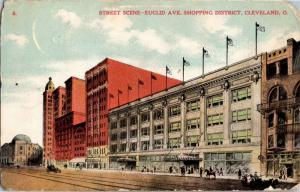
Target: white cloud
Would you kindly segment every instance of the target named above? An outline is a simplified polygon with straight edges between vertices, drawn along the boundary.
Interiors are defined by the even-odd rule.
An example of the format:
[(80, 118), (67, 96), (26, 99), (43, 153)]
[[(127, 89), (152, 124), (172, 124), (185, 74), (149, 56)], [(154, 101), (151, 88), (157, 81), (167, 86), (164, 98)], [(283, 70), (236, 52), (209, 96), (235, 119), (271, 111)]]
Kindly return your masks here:
[(122, 15), (119, 15), (115, 16), (107, 16), (102, 19), (96, 19), (87, 24), (88, 27), (95, 30), (99, 31), (103, 31), (107, 33), (108, 37), (109, 37), (108, 40), (115, 43), (120, 43), (124, 44), (129, 42), (128, 41), (135, 35), (136, 35), (137, 31), (133, 30), (131, 30), (131, 28), (133, 24), (131, 20), (126, 16)]
[(228, 24), (229, 16), (204, 16), (200, 18), (200, 26), (204, 28), (206, 30), (212, 33), (215, 33), (220, 32), (224, 35), (228, 35), (232, 37), (239, 35), (242, 33), (242, 29), (234, 26), (229, 26)]
[(274, 29), (271, 31), (268, 39), (262, 42), (259, 42), (258, 45), (258, 49), (261, 51), (270, 51), (286, 46), (287, 42), (287, 39), (292, 38), (293, 38), (296, 40), (300, 40), (300, 31), (292, 31), (289, 29), (281, 29), (277, 28), (279, 29)]
[(162, 54), (164, 54), (168, 53), (171, 49), (171, 45), (160, 36), (157, 33), (154, 29), (148, 29), (145, 31), (137, 33), (136, 39), (137, 37), (138, 42), (146, 48), (150, 50), (155, 50)]
[(181, 49), (184, 54), (191, 55), (195, 55), (199, 54), (202, 48), (201, 49), (201, 44), (203, 43), (198, 43), (198, 42), (192, 39), (182, 36), (178, 36), (175, 38), (177, 43), (176, 43), (175, 47)]
[(76, 28), (80, 27), (81, 23), (81, 21), (80, 17), (75, 14), (74, 12), (70, 12), (63, 9), (60, 9), (55, 15), (56, 18), (60, 18), (61, 19), (63, 23), (65, 23), (69, 24), (72, 28)]
[(129, 42), (130, 39), (136, 39), (138, 43), (147, 49), (151, 50), (155, 50), (161, 54), (165, 54), (171, 50), (170, 44), (163, 39), (154, 29), (148, 29), (144, 31), (132, 29), (133, 24), (129, 17), (125, 15), (118, 15), (114, 16), (107, 16), (102, 19), (95, 19), (86, 25), (91, 28), (102, 32), (103, 31), (109, 36), (108, 40), (117, 43), (121, 43), (125, 44)]
[[(57, 61), (41, 64), (46, 67), (42, 68), (49, 73), (47, 75), (39, 74), (32, 76), (13, 76), (3, 77), (2, 101), (2, 108), (5, 109), (5, 113), (2, 113), (2, 143), (6, 142), (10, 142), (13, 137), (17, 134), (23, 133), (29, 136), (33, 142), (37, 142), (42, 145), (42, 134), (43, 130), (42, 117), (42, 106), (43, 98), (42, 94), (48, 81), (48, 77), (52, 76), (55, 87), (61, 86), (65, 86), (64, 83), (70, 76), (75, 76), (84, 79), (85, 71), (86, 71), (97, 64), (104, 58), (98, 57), (94, 57), (86, 59), (78, 60)], [(18, 86), (14, 85), (18, 82)]]
[(18, 35), (11, 33), (13, 34), (8, 34), (4, 36), (4, 39), (12, 41), (19, 46), (24, 46), (27, 42), (28, 44), (28, 40), (25, 35)]

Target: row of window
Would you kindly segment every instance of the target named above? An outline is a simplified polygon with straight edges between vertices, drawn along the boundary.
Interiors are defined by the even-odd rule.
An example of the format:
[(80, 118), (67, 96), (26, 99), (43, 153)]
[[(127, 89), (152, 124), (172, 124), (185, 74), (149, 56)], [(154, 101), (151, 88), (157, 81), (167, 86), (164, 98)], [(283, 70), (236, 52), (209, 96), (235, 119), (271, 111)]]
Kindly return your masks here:
[[(232, 131), (231, 135), (232, 135), (231, 141), (233, 145), (234, 144), (249, 143), (251, 142), (251, 130), (241, 130), (237, 131)], [(223, 133), (215, 133), (211, 134), (207, 134), (207, 145), (223, 145)], [(187, 136), (185, 142), (185, 147), (194, 147), (198, 146), (199, 140), (199, 136), (193, 135), (195, 136)], [(175, 138), (170, 138), (168, 142), (168, 148), (180, 148), (181, 140), (180, 136)], [(154, 142), (153, 149), (162, 149), (163, 147), (163, 139), (155, 139)], [(141, 150), (144, 151), (149, 150), (150, 145), (150, 141), (141, 141)], [(137, 145), (136, 141), (134, 142), (129, 144), (129, 150), (132, 151), (136, 151)], [(124, 144), (120, 144), (119, 151), (120, 152), (124, 152), (126, 151), (127, 143), (122, 143)], [(115, 145), (111, 145), (111, 151), (112, 153), (117, 152), (117, 150), (118, 144), (113, 144)]]
[[(248, 108), (244, 109), (236, 110), (232, 111), (232, 123), (249, 120), (251, 120), (251, 108)], [(219, 113), (221, 114), (215, 114), (207, 116), (207, 126), (209, 126), (222, 125), (224, 121), (223, 114), (224, 113)], [(199, 127), (199, 122), (195, 122), (198, 120), (188, 120), (187, 123), (187, 130)], [(175, 132), (179, 130), (180, 128), (180, 122), (175, 122), (177, 123), (171, 123), (170, 128), (171, 132)], [(126, 128), (127, 126), (127, 120), (125, 119), (121, 119), (120, 122), (120, 128)], [(130, 125), (135, 125), (137, 122), (136, 116), (130, 118)], [(118, 125), (116, 121), (111, 123), (111, 129), (117, 129)], [(147, 115), (142, 116), (142, 123), (144, 119), (147, 123), (149, 120), (149, 116)], [(172, 112), (173, 114), (177, 114), (175, 108)]]
[[(191, 119), (186, 121), (186, 128), (187, 130), (191, 130), (196, 129), (200, 127), (199, 119)], [(181, 122), (172, 122), (174, 123), (170, 123), (169, 130), (170, 134), (172, 132), (177, 132), (181, 130)], [(154, 135), (164, 134), (164, 124), (154, 125)], [(150, 127), (143, 127), (145, 128), (141, 128), (141, 136), (149, 136), (150, 134)], [(135, 130), (130, 130), (130, 138), (133, 138), (137, 136), (137, 129), (133, 129)], [(120, 139), (126, 139), (127, 133), (128, 132), (124, 131), (120, 133)], [(117, 133), (115, 133), (111, 135), (111, 140), (113, 141), (117, 140)]]

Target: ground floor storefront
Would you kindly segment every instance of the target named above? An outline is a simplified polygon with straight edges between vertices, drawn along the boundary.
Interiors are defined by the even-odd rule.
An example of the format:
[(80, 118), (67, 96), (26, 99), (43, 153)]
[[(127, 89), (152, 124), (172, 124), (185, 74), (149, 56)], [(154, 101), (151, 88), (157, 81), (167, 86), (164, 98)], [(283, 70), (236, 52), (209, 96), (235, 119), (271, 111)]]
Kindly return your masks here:
[(180, 173), (180, 169), (184, 167), (187, 173), (200, 173), (200, 168), (210, 170), (227, 175), (236, 175), (240, 169), (242, 174), (258, 172), (256, 173), (260, 174), (261, 166), (258, 157), (260, 153), (259, 150), (259, 146), (251, 147), (245, 147), (241, 146), (236, 148), (207, 148), (203, 150), (195, 151), (192, 153), (186, 152), (182, 150), (175, 150), (170, 153), (170, 151), (155, 153), (143, 153), (111, 155), (109, 162), (109, 169), (120, 170), (133, 170), (145, 172), (157, 172), (176, 173)]
[(99, 158), (87, 158), (85, 159), (86, 165), (88, 169), (108, 169), (108, 157), (101, 158), (101, 157)]
[(281, 152), (277, 153), (269, 153), (267, 156), (267, 175), (269, 176), (284, 177), (295, 178), (299, 178), (300, 176), (300, 152)]

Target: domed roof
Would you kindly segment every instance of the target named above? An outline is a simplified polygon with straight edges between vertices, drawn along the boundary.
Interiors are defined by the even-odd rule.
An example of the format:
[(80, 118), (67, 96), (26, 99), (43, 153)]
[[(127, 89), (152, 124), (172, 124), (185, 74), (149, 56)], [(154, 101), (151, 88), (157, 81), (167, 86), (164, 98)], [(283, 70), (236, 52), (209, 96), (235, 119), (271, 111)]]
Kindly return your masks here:
[(53, 84), (52, 79), (53, 78), (49, 77), (49, 80), (45, 87), (45, 91), (53, 91), (54, 89), (54, 82)]
[(28, 143), (31, 143), (31, 139), (26, 135), (23, 134), (19, 134), (17, 135), (12, 139), (12, 143), (15, 144), (16, 141), (24, 141)]

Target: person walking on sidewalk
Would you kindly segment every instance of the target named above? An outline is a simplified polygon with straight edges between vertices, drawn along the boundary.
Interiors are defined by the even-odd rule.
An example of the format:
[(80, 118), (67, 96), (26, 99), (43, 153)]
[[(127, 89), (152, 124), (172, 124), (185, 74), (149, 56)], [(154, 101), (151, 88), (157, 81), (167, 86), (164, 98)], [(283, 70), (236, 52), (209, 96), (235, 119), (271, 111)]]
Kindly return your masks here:
[(201, 168), (200, 166), (200, 176), (202, 179), (203, 170), (202, 166)]
[(241, 180), (242, 173), (240, 168), (239, 167), (238, 174), (238, 179)]

